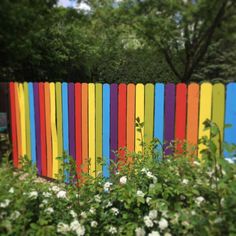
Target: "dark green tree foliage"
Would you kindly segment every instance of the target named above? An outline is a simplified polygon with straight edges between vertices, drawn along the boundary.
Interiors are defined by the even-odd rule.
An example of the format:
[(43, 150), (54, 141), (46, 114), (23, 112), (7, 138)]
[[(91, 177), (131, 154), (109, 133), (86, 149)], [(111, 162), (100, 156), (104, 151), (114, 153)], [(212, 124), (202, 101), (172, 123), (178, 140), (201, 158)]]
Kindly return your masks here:
[(86, 20), (83, 15), (78, 14), (76, 10), (55, 7), (57, 0), (38, 0), (34, 1), (26, 0), (2, 0), (0, 8), (0, 52), (1, 56), (0, 63), (0, 75), (3, 80), (25, 80), (30, 81), (39, 80), (73, 80), (75, 77), (84, 80), (90, 77), (90, 66), (87, 57), (92, 53), (93, 47), (91, 47), (83, 25)]
[(236, 57), (236, 49), (235, 30), (236, 26), (235, 13), (235, 1), (229, 0), (129, 0), (118, 1), (112, 0), (88, 0), (84, 1), (91, 7), (91, 11), (85, 12), (74, 9), (57, 7), (57, 0), (1, 0), (0, 9), (0, 80), (36, 81), (55, 80), (68, 81), (135, 82), (174, 81), (172, 82), (211, 79), (216, 80), (230, 80), (235, 79)]

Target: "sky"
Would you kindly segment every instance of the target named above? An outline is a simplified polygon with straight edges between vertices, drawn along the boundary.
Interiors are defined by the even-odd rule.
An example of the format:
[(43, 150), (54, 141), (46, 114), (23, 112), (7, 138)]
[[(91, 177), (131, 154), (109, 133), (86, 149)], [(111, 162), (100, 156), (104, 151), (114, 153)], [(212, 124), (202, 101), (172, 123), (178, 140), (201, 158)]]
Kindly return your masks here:
[[(71, 0), (73, 1), (67, 0), (59, 0), (58, 3), (59, 6), (68, 7), (76, 7), (76, 0)], [(90, 10), (90, 7), (86, 4), (82, 2), (82, 4), (81, 2), (77, 8), (78, 9), (88, 11)]]

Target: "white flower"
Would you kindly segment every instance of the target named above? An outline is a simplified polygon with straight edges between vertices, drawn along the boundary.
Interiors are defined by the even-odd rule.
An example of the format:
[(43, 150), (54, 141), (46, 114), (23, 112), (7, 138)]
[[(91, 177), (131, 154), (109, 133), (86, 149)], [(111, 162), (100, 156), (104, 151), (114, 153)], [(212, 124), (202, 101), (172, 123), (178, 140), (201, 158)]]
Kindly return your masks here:
[(112, 184), (113, 183), (107, 182), (104, 184), (104, 191), (107, 191), (105, 192), (109, 191), (110, 188)]
[(137, 196), (140, 197), (144, 197), (146, 195), (140, 190), (137, 191)]
[(68, 234), (69, 230), (70, 232), (70, 226), (67, 224), (61, 222), (59, 223), (58, 223), (57, 227), (57, 231), (58, 233), (65, 234), (65, 235)]
[(0, 206), (1, 208), (5, 208), (9, 206), (10, 202), (10, 200), (9, 199), (5, 199), (4, 201), (0, 203)]
[(80, 225), (79, 221), (77, 220), (73, 220), (70, 224), (70, 228), (72, 231), (76, 231)]
[(197, 161), (194, 161), (193, 163), (198, 166), (201, 164)]
[(48, 198), (48, 196), (49, 198), (52, 194), (48, 192), (43, 192), (42, 194), (43, 196)]
[(73, 210), (69, 210), (71, 211), (69, 212), (72, 217), (75, 218), (77, 217), (77, 213)]
[(146, 200), (146, 202), (149, 206), (149, 204), (152, 199), (151, 197), (147, 197)]
[(193, 209), (191, 212), (192, 215), (196, 215), (196, 213)]
[(37, 191), (33, 191), (29, 193), (29, 197), (32, 199), (36, 199), (38, 196), (38, 192)]
[(49, 207), (45, 209), (45, 212), (50, 214), (54, 212), (54, 209), (50, 207)]
[(52, 185), (51, 190), (55, 192), (59, 192), (60, 190), (61, 189), (57, 186), (53, 186)]
[(166, 236), (173, 236), (168, 232), (167, 232), (163, 235)]
[(108, 201), (107, 206), (106, 204), (105, 208), (108, 208), (112, 206), (112, 202)]
[(157, 218), (157, 210), (153, 210), (149, 211), (149, 218), (153, 220)]
[(10, 218), (13, 220), (17, 219), (20, 215), (20, 212), (18, 211), (13, 211), (15, 212), (11, 213)]
[(147, 235), (149, 236), (160, 236), (159, 232), (157, 231), (152, 231), (152, 232)]
[(45, 198), (42, 202), (43, 204), (47, 204), (48, 202), (47, 198), (46, 200)]
[(81, 214), (80, 214), (82, 218), (85, 218), (83, 219), (87, 218), (87, 214), (85, 212), (81, 212)]
[(96, 221), (92, 221), (91, 223), (91, 227), (94, 228), (96, 228), (98, 224)]
[(152, 180), (153, 178), (153, 183), (156, 184), (157, 182), (157, 177), (153, 176)]
[(142, 168), (141, 171), (143, 173), (147, 173), (149, 170), (146, 168)]
[(114, 215), (118, 215), (119, 214), (119, 210), (117, 208), (113, 207), (112, 209), (111, 207), (111, 211), (112, 211)]
[(156, 186), (154, 184), (150, 184), (149, 187), (150, 188), (154, 188)]
[(95, 195), (94, 197), (96, 202), (100, 203), (101, 201), (101, 196), (99, 195)]
[(9, 193), (14, 193), (14, 188), (12, 186), (9, 190)]
[(145, 230), (144, 229), (139, 227), (140, 228), (136, 228), (135, 231), (135, 235), (138, 236), (145, 236)]
[(117, 233), (117, 229), (113, 226), (110, 226), (109, 230), (107, 231), (112, 234), (116, 234)]
[(190, 225), (188, 221), (184, 221), (183, 220), (182, 225), (188, 227)]
[(154, 174), (153, 176), (152, 172), (148, 171), (146, 174), (148, 178), (153, 178)]
[(196, 198), (195, 201), (198, 206), (200, 206), (203, 201), (205, 200), (204, 197), (200, 196)]
[(223, 197), (220, 201), (221, 208), (222, 207), (224, 207), (225, 203), (225, 199)]
[(154, 225), (152, 220), (151, 220), (149, 216), (145, 216), (144, 218), (144, 222), (146, 226), (150, 228), (150, 227), (154, 227), (152, 226)]
[(183, 179), (182, 183), (186, 185), (190, 182), (189, 181), (188, 179)]
[(120, 179), (120, 184), (126, 184), (127, 182), (127, 177), (126, 176), (122, 176)]
[(159, 222), (159, 228), (162, 230), (166, 229), (168, 226), (168, 221), (166, 219), (162, 218), (161, 219)]
[(96, 212), (95, 208), (91, 207), (89, 211), (91, 214), (95, 214), (95, 210)]
[(57, 198), (66, 198), (66, 191), (61, 190), (61, 192), (60, 190), (57, 194)]
[(75, 219), (72, 223), (71, 221), (70, 228), (71, 230), (76, 232), (76, 234), (77, 236), (81, 236), (85, 234), (85, 227), (82, 225), (76, 220)]

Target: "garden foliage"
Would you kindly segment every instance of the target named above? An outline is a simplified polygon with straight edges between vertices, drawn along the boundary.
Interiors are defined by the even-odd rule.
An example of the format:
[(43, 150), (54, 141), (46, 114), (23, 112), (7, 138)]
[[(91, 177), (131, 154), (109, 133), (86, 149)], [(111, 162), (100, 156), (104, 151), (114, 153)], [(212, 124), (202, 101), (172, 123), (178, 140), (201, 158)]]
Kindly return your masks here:
[[(138, 235), (163, 235), (167, 236), (174, 235), (236, 235), (236, 229), (235, 223), (236, 217), (236, 166), (224, 160), (220, 155), (221, 151), (215, 148), (219, 131), (216, 125), (209, 121), (205, 121), (205, 127), (211, 130), (212, 139), (203, 138), (200, 142), (205, 144), (206, 148), (202, 153), (202, 159), (197, 159), (192, 155), (186, 155), (184, 151), (181, 157), (175, 155), (162, 157), (157, 151), (158, 142), (153, 142), (151, 147), (143, 144), (143, 153), (135, 154), (127, 154), (134, 159), (129, 165), (112, 165), (113, 173), (109, 179), (105, 179), (100, 175), (95, 179), (85, 174), (77, 181), (72, 171), (70, 175), (70, 184), (65, 184), (63, 179), (55, 182), (49, 182), (37, 178), (35, 169), (31, 167), (26, 159), (22, 159), (22, 170), (14, 171), (7, 161), (0, 170), (0, 235)], [(66, 156), (69, 161), (66, 165), (66, 170), (71, 167), (72, 159)], [(138, 128), (142, 133), (142, 124), (137, 124)]]

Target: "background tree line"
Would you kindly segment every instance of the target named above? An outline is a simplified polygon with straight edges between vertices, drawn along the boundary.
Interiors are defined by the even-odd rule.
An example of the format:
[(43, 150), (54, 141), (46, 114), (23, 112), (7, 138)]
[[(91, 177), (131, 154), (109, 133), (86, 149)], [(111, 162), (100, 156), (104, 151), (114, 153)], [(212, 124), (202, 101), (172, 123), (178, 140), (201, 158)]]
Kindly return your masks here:
[(83, 81), (118, 82), (147, 82), (162, 81), (185, 82), (207, 80), (217, 80), (227, 81), (235, 79), (236, 71), (236, 2), (232, 0), (127, 0), (120, 1), (110, 0), (84, 0), (90, 7), (91, 11), (79, 11), (75, 9), (58, 7), (57, 0), (1, 0), (0, 9), (0, 73), (1, 81), (17, 80), (22, 81)]

